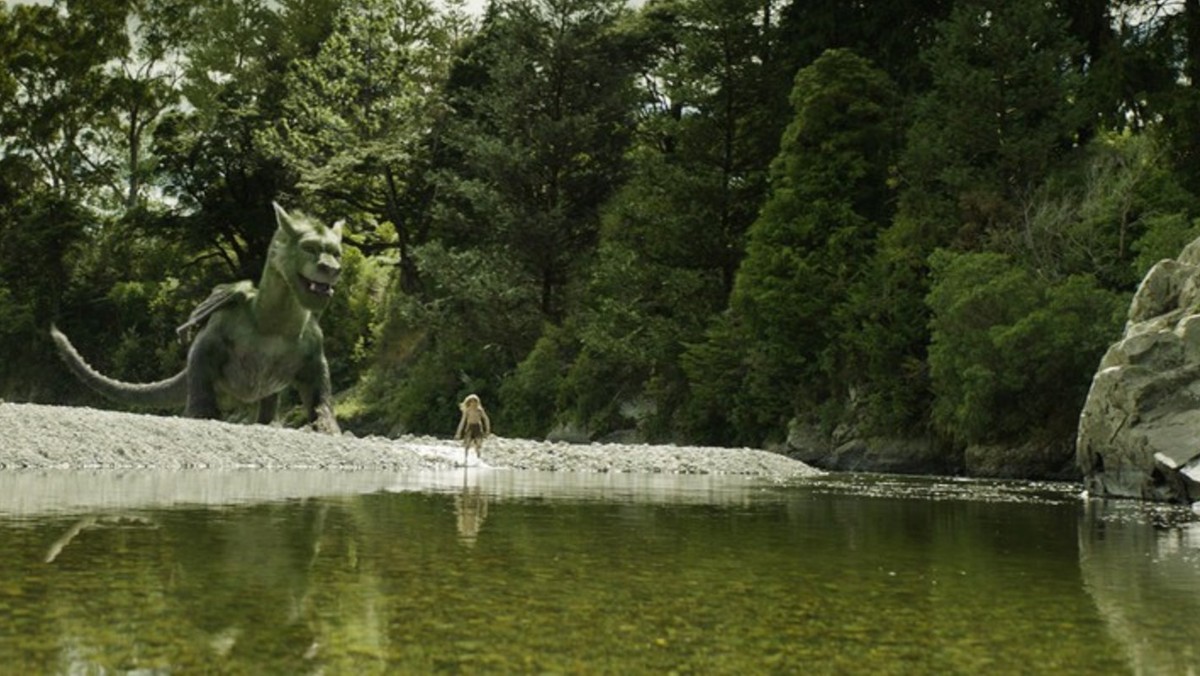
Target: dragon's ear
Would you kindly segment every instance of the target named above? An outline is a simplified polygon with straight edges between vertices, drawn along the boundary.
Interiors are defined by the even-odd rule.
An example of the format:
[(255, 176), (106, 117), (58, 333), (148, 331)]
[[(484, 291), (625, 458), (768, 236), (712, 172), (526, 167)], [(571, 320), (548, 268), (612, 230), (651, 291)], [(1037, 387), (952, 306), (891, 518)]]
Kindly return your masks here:
[(278, 227), (284, 230), (292, 237), (298, 237), (298, 233), (295, 225), (291, 217), (283, 207), (273, 200), (272, 204), (276, 217)]
[(340, 219), (332, 225), (330, 230), (334, 235), (338, 237), (342, 237), (345, 230), (346, 220), (344, 219)]

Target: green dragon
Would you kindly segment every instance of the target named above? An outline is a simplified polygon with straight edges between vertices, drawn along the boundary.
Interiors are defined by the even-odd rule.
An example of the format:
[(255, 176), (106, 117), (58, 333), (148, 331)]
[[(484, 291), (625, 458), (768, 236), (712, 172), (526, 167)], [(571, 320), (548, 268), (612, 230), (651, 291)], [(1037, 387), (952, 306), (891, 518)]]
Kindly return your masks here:
[(62, 332), (52, 325), (50, 333), (69, 369), (87, 385), (109, 399), (135, 406), (162, 407), (185, 405), (185, 416), (197, 418), (220, 418), (221, 410), (237, 402), (258, 405), (257, 422), (269, 425), (275, 418), (280, 392), (290, 385), (297, 389), (312, 428), (335, 435), (340, 432), (334, 413), (329, 371), (317, 318), (330, 302), (339, 275), (343, 222), (328, 226), (298, 212), (291, 214), (274, 203), (277, 225), (258, 287), (247, 280), (217, 286), (177, 330), (184, 340), (195, 331), (188, 353), (186, 368), (175, 376), (153, 383), (128, 383), (109, 378), (90, 367)]

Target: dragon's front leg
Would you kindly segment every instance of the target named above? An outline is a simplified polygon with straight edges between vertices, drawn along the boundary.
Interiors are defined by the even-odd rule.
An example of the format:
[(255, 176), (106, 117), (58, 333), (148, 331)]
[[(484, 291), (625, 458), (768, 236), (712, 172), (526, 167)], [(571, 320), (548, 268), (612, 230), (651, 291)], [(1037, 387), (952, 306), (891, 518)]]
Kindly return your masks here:
[(334, 405), (328, 365), (322, 353), (310, 362), (296, 382), (296, 386), (306, 413), (307, 421), (315, 431), (331, 434), (341, 434), (333, 409)]
[(329, 390), (318, 387), (307, 391), (303, 387), (300, 391), (302, 401), (307, 415), (307, 423), (316, 431), (331, 434), (341, 434), (333, 409), (333, 403), (331, 394)]
[(315, 431), (336, 435), (340, 433), (340, 429), (335, 417), (331, 400), (327, 400), (316, 404), (309, 408), (309, 422)]

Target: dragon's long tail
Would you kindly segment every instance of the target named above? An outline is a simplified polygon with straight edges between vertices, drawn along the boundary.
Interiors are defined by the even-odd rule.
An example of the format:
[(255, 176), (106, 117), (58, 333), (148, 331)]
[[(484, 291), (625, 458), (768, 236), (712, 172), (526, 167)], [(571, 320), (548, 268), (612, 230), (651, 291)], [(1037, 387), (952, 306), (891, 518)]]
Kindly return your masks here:
[(136, 406), (157, 407), (185, 406), (187, 399), (187, 369), (170, 378), (152, 383), (127, 383), (110, 378), (94, 370), (75, 349), (65, 334), (52, 325), (50, 329), (50, 334), (68, 368), (83, 382), (101, 395), (118, 402)]

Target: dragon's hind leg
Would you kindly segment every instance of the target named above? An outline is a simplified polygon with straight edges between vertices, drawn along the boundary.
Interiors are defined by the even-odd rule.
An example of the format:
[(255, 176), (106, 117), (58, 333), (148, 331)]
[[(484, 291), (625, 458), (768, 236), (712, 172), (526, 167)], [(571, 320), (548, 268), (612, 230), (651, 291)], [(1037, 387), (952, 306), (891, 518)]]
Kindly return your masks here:
[(257, 423), (268, 425), (274, 422), (277, 411), (279, 398), (279, 394), (273, 394), (261, 399), (258, 403)]
[(217, 340), (209, 338), (203, 331), (193, 343), (188, 355), (188, 397), (185, 413), (186, 417), (213, 419), (220, 418), (215, 382), (223, 361), (224, 353)]

